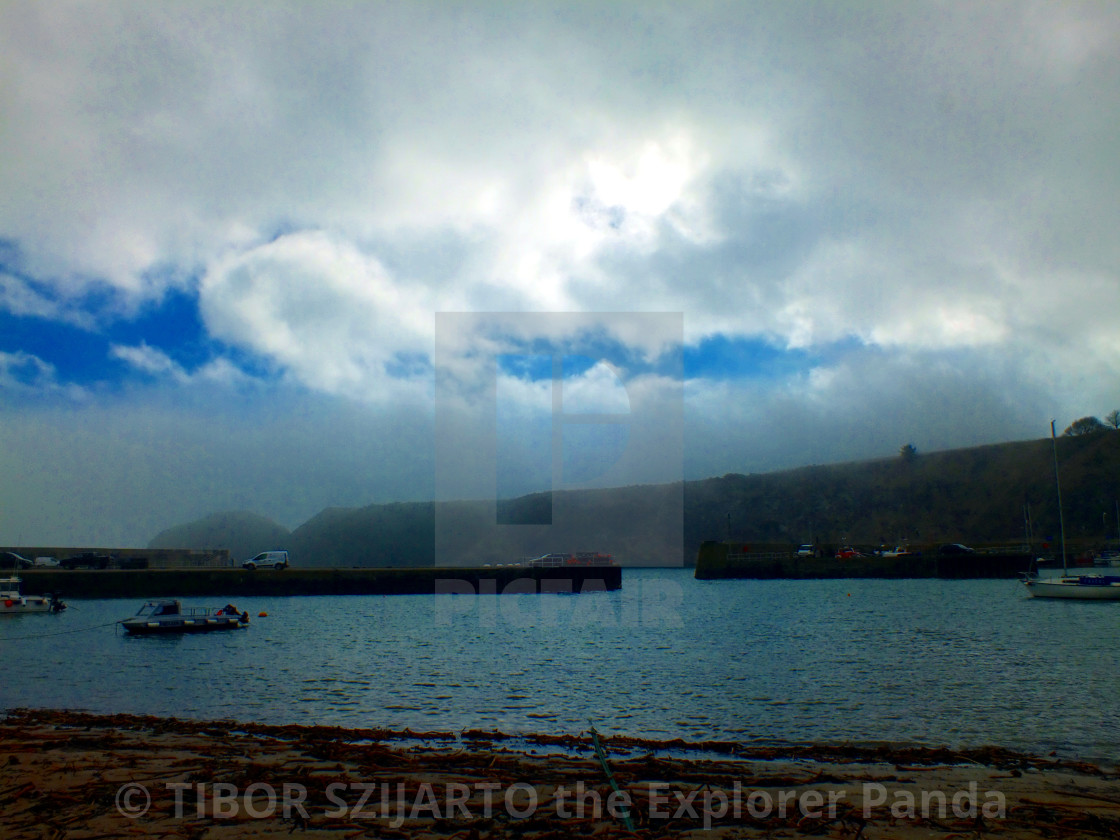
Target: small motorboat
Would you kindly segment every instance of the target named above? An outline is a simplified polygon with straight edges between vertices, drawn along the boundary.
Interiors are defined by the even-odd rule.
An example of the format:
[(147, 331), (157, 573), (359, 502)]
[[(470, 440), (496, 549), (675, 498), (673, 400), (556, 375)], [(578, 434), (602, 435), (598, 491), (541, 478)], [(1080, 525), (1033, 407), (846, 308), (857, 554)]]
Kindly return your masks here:
[(66, 605), (59, 599), (56, 593), (48, 593), (44, 595), (25, 596), (21, 592), (21, 579), (17, 577), (0, 578), (0, 615), (17, 615), (33, 613), (58, 613), (65, 609)]
[(242, 612), (231, 604), (218, 608), (192, 607), (184, 608), (179, 600), (163, 599), (146, 602), (135, 615), (120, 622), (128, 633), (137, 634), (193, 633), (244, 628), (249, 622), (248, 612)]

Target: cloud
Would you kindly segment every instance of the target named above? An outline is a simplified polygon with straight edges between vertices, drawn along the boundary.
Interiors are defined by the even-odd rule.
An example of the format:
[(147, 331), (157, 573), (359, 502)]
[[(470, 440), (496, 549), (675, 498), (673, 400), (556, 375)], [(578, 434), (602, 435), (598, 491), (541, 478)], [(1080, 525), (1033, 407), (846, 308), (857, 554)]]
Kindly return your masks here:
[(0, 306), (12, 314), (23, 317), (29, 316), (46, 320), (68, 323), (87, 328), (92, 326), (93, 318), (87, 313), (49, 295), (25, 279), (11, 274), (0, 272)]
[(33, 385), (52, 382), (54, 375), (53, 366), (30, 354), (20, 352), (18, 353), (0, 353), (0, 383), (6, 388), (29, 387)]
[[(1023, 370), (988, 348), (960, 351), (950, 356), (930, 350), (898, 355), (887, 351), (857, 346), (798, 375), (786, 377), (779, 382), (693, 380), (686, 384), (686, 474), (696, 476), (735, 472), (766, 472), (796, 465), (815, 464), (893, 456), (902, 444), (913, 443), (922, 452), (1016, 440), (1038, 438), (1047, 435), (1046, 420), (1061, 401), (1044, 380), (1022, 378)], [(1008, 379), (1014, 379), (1016, 387), (1007, 388)]]
[(431, 357), (434, 300), (422, 290), (395, 281), (376, 258), (369, 257), (350, 244), (322, 231), (287, 234), (269, 243), (236, 254), (215, 263), (200, 281), (200, 309), (211, 336), (273, 361), (303, 385), (334, 394), (342, 393), (374, 402), (401, 394), (394, 375), (403, 357)]
[(167, 354), (142, 342), (137, 346), (110, 345), (110, 357), (121, 360), (137, 370), (162, 380), (169, 380), (181, 386), (199, 382), (209, 382), (230, 386), (249, 383), (250, 377), (225, 358), (215, 359), (190, 372), (170, 358)]
[[(515, 353), (560, 343), (547, 326), (516, 324), (521, 313), (580, 313), (595, 330), (597, 313), (683, 312), (685, 343), (700, 372), (688, 382), (689, 414), (703, 431), (696, 471), (895, 451), (906, 427), (920, 449), (1029, 433), (1039, 412), (1073, 418), (1120, 405), (1120, 169), (1115, 164), (1114, 114), (1120, 102), (1120, 9), (1098, 3), (871, 4), (825, 6), (799, 2), (579, 5), (158, 4), (113, 0), (0, 6), (0, 161), (0, 326), (9, 392), (113, 391), (88, 370), (28, 334), (66, 324), (103, 349), (106, 383), (122, 369), (136, 394), (284, 389), (290, 400), (352, 400), (374, 416), (432, 410), (438, 313), (511, 313), (487, 349)], [(601, 341), (630, 347), (627, 384), (652, 374), (665, 342), (619, 319), (603, 330)], [(140, 329), (142, 318), (173, 297), (190, 310), (190, 330)]]

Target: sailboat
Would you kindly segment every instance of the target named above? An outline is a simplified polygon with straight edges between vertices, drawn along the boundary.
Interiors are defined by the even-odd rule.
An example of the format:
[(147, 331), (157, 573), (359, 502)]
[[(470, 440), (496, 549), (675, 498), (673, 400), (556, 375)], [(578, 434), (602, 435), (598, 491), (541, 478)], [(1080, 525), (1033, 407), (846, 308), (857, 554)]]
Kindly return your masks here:
[(1036, 572), (1025, 575), (1022, 581), (1031, 597), (1040, 598), (1059, 598), (1085, 600), (1120, 600), (1120, 575), (1083, 574), (1079, 575), (1069, 575), (1068, 569), (1057, 454), (1055, 424), (1051, 420), (1051, 434), (1054, 458), (1055, 481), (1057, 494), (1061, 535), (1063, 570), (1061, 578), (1040, 578)]

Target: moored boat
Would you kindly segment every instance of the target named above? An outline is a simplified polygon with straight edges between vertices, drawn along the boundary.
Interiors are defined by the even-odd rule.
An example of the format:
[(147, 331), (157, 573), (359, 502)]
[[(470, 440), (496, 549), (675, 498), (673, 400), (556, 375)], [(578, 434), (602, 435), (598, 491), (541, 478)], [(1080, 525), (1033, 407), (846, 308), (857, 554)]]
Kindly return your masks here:
[(1024, 578), (1023, 582), (1032, 597), (1058, 598), (1090, 600), (1120, 600), (1120, 576), (1092, 574), (1090, 575), (1066, 575), (1050, 578), (1041, 578), (1032, 575)]
[(248, 626), (250, 616), (230, 604), (218, 609), (199, 607), (184, 608), (178, 599), (162, 599), (146, 602), (135, 615), (120, 622), (127, 632), (138, 635), (151, 634), (192, 633), (236, 629)]
[(33, 613), (57, 613), (65, 609), (66, 605), (54, 594), (26, 596), (21, 593), (21, 579), (17, 577), (0, 578), (0, 615), (17, 615)]
[(1024, 575), (1022, 582), (1032, 598), (1055, 598), (1085, 600), (1120, 600), (1120, 576), (1095, 574), (1070, 575), (1066, 547), (1055, 425), (1051, 420), (1051, 433), (1056, 491), (1061, 535), (1062, 567), (1062, 575), (1058, 577), (1041, 578), (1036, 570)]

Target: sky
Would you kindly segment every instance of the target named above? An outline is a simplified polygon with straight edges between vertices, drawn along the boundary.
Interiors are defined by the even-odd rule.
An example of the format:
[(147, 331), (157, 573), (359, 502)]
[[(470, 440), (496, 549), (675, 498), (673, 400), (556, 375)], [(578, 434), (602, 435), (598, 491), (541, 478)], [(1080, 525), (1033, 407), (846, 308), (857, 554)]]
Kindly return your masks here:
[[(0, 544), (144, 546), (159, 530), (221, 510), (252, 510), (292, 529), (326, 507), (431, 499), (482, 451), (499, 495), (554, 488), (698, 478), (895, 455), (908, 442), (922, 452), (1043, 436), (1079, 417), (1120, 409), (1120, 5), (1104, 2), (397, 2), (0, 2)], [(600, 425), (556, 437), (553, 419), (574, 406)], [(664, 446), (640, 431), (670, 428)], [(446, 413), (463, 410), (449, 438)]]

